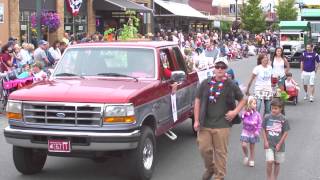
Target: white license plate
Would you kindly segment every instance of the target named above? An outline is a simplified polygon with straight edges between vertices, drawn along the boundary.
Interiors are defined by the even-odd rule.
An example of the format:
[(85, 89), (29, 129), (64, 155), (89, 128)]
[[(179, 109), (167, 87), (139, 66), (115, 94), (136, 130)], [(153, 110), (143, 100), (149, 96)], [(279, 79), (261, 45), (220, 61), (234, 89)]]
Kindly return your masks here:
[(48, 140), (48, 151), (51, 152), (59, 152), (66, 153), (71, 152), (71, 145), (70, 141), (66, 140)]

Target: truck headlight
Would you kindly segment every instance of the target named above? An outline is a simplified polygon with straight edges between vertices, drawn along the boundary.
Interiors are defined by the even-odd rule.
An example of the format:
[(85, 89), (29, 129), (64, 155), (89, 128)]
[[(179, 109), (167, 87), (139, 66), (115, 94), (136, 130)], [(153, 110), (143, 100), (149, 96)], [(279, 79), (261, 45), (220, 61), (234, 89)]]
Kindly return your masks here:
[(136, 121), (134, 110), (134, 106), (132, 105), (107, 105), (105, 108), (104, 117), (103, 122), (107, 124), (114, 123), (135, 123)]
[(18, 120), (22, 120), (22, 102), (20, 101), (8, 101), (8, 103), (6, 108), (7, 114), (7, 118), (10, 119)]
[(295, 47), (291, 49), (293, 50), (292, 51), (295, 53), (297, 50), (297, 48)]

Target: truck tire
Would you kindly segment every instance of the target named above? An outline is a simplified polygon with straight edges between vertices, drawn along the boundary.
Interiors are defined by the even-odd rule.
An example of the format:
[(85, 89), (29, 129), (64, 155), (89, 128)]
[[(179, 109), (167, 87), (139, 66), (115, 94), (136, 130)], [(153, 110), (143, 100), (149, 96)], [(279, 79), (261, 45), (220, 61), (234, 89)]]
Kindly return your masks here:
[(132, 177), (137, 180), (147, 180), (151, 179), (153, 172), (154, 168), (154, 164), (156, 152), (156, 143), (155, 136), (153, 131), (150, 127), (146, 126), (142, 126), (141, 131), (141, 137), (138, 143), (138, 147), (134, 150), (130, 151), (130, 168), (132, 168), (132, 172), (130, 172)]
[(41, 171), (43, 168), (46, 161), (47, 155), (46, 151), (42, 150), (38, 150), (27, 148), (19, 147), (17, 146), (13, 146), (13, 158), (16, 169), (23, 174), (29, 175), (31, 174), (35, 174)]

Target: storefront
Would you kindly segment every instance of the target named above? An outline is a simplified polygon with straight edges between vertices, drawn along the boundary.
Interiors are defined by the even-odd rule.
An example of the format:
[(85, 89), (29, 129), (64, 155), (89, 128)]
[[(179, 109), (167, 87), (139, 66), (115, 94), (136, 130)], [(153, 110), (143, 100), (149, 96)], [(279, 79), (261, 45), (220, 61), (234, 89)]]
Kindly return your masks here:
[(41, 11), (56, 13), (54, 14), (59, 17), (59, 22), (60, 26), (53, 30), (43, 27), (41, 31), (42, 36), (40, 38), (48, 40), (52, 42), (55, 40), (62, 40), (64, 32), (77, 35), (76, 37), (84, 33), (92, 34), (96, 32), (96, 31), (103, 32), (106, 25), (111, 25), (117, 28), (121, 28), (123, 23), (127, 22), (127, 18), (124, 14), (127, 10), (131, 10), (135, 11), (140, 19), (140, 33), (143, 34), (150, 32), (152, 32), (151, 27), (153, 15), (152, 14), (153, 0), (137, 0), (134, 2), (130, 0), (82, 0), (81, 7), (77, 16), (72, 16), (67, 9), (65, 0), (0, 0), (0, 28), (1, 26), (0, 40), (5, 43), (10, 36), (18, 38), (20, 42), (31, 42), (33, 38), (37, 42), (35, 29), (34, 25), (36, 21), (32, 21), (31, 17), (35, 14), (37, 7), (37, 1), (41, 6)]
[[(36, 2), (37, 1), (24, 0), (20, 0), (19, 3), (19, 13), (15, 14), (20, 14), (19, 19), (20, 24), (19, 27), (19, 35), (21, 36), (17, 37), (22, 41), (20, 42), (31, 42), (32, 40), (33, 39), (37, 37), (35, 29), (35, 28), (31, 26), (35, 26), (34, 22), (32, 22), (32, 16), (35, 16), (37, 7)], [(56, 12), (56, 0), (52, 0), (48, 1), (44, 1), (41, 5), (42, 12)], [(49, 34), (49, 30), (43, 27), (41, 28), (41, 32), (42, 36), (41, 39), (45, 39), (48, 40)]]
[(88, 32), (88, 21), (87, 0), (82, 0), (82, 4), (80, 8), (79, 13), (77, 16), (72, 16), (72, 15), (67, 9), (66, 5), (65, 3), (64, 12), (64, 31), (70, 34), (75, 34), (76, 39), (77, 38), (84, 33)]
[(129, 17), (126, 13), (126, 11), (130, 10), (136, 12), (136, 16), (140, 19), (139, 34), (145, 34), (151, 30), (148, 30), (148, 26), (151, 22), (151, 15), (152, 9), (147, 7), (151, 5), (147, 3), (140, 4), (127, 0), (93, 0), (93, 8), (96, 13), (96, 24), (97, 28), (96, 28), (98, 32), (102, 33), (108, 28), (115, 28), (116, 31), (121, 29), (125, 23), (127, 23)]
[(207, 16), (198, 11), (187, 4), (178, 3), (169, 1), (158, 0), (154, 0), (155, 4), (155, 32), (159, 32), (161, 29), (166, 30), (182, 30), (183, 32), (198, 31), (203, 31), (207, 29), (209, 29), (209, 25), (210, 23)]

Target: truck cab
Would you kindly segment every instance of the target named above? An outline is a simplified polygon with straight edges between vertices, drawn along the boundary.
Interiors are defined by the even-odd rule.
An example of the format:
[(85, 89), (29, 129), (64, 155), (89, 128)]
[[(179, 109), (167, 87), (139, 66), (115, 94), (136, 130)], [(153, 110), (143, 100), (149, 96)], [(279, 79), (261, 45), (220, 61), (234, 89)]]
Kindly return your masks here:
[(306, 21), (281, 21), (279, 25), (280, 31), (280, 45), (283, 49), (284, 56), (285, 56), (292, 67), (299, 67), (300, 65), (300, 57), (305, 48), (306, 45), (310, 39), (311, 35), (311, 31), (310, 23)]

